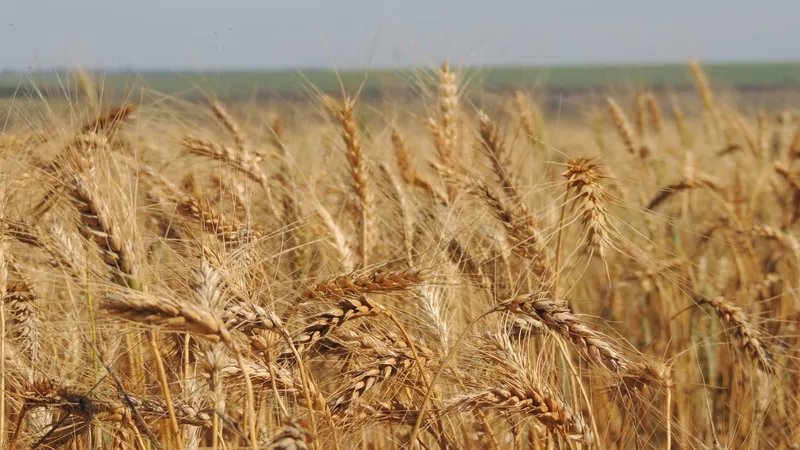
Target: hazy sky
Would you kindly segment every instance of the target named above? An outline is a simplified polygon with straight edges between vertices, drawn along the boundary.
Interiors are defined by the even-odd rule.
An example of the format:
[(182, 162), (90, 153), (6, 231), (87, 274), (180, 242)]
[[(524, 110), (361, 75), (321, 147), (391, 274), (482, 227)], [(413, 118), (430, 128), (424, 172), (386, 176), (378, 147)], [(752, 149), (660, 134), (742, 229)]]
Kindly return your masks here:
[(706, 61), (800, 60), (800, 0), (554, 0), (538, 1), (341, 0), (0, 0), (0, 67), (43, 69), (63, 64), (113, 68), (293, 68), (314, 66), (348, 68), (437, 64), (445, 58), (457, 64), (546, 64), (608, 62), (682, 62), (694, 56)]

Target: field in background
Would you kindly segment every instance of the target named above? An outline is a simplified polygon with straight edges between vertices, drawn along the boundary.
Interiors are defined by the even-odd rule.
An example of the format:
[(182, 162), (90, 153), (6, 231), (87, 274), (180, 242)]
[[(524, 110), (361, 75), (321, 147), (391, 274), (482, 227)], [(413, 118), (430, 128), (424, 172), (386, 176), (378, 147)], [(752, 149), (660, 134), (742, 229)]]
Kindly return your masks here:
[[(276, 96), (295, 97), (311, 85), (325, 92), (339, 92), (339, 79), (334, 72), (325, 70), (295, 71), (187, 72), (179, 73), (157, 72), (95, 74), (106, 91), (118, 94), (140, 87), (166, 94), (180, 95), (184, 98), (203, 96), (203, 92), (212, 92), (220, 98), (228, 100), (247, 98)], [(685, 64), (666, 65), (570, 66), (542, 68), (514, 67), (480, 68), (466, 68), (462, 70), (464, 80), (469, 81), (473, 88), (489, 91), (533, 88), (560, 91), (587, 91), (614, 88), (640, 87), (655, 90), (681, 90), (692, 86), (691, 76)], [(705, 66), (709, 77), (713, 80), (718, 89), (773, 90), (800, 86), (800, 63), (762, 63), (758, 64), (712, 64)], [(348, 92), (353, 92), (363, 83), (367, 96), (383, 92), (403, 91), (421, 80), (434, 81), (421, 70), (383, 70), (379, 71), (344, 71), (338, 74)], [(0, 74), (0, 98), (12, 96), (20, 86), (30, 86), (32, 82), (44, 90), (59, 94), (61, 84), (67, 84), (68, 72), (42, 73), (28, 75), (10, 73)]]

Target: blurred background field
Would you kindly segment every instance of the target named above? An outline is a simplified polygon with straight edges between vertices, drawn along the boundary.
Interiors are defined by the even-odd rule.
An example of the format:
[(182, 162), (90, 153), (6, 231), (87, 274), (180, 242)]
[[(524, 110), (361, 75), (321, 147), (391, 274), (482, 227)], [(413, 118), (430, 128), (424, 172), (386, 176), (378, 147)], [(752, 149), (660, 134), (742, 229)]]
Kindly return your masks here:
[[(224, 100), (248, 99), (273, 96), (294, 97), (303, 95), (303, 87), (311, 84), (323, 92), (335, 93), (340, 91), (340, 83), (349, 92), (356, 91), (363, 82), (365, 95), (376, 95), (381, 92), (401, 90), (417, 84), (420, 70), (392, 69), (335, 72), (325, 69), (301, 69), (274, 71), (210, 71), (206, 72), (130, 71), (110, 71), (93, 73), (100, 80), (106, 93), (118, 93), (143, 88), (167, 94), (179, 95), (184, 98), (201, 97), (203, 91), (209, 91)], [(535, 88), (556, 91), (576, 92), (597, 91), (619, 88), (641, 87), (650, 90), (679, 91), (692, 88), (692, 77), (684, 64), (663, 64), (659, 65), (584, 65), (541, 67), (499, 67), (459, 68), (465, 79), (478, 83), (483, 91), (498, 91)], [(732, 89), (766, 92), (800, 87), (800, 63), (754, 63), (730, 64), (704, 64), (707, 73), (717, 89)], [(0, 73), (0, 98), (9, 98), (35, 85), (45, 92), (59, 92), (70, 74), (65, 70), (55, 70), (47, 72), (26, 73), (11, 71)]]

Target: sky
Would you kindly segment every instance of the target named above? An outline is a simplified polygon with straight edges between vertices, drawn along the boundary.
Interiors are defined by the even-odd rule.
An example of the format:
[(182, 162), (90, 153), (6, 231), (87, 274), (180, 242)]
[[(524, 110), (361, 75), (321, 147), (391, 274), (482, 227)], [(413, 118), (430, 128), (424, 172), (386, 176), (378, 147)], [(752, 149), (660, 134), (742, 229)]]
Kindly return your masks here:
[(800, 60), (800, 0), (548, 0), (445, 1), (441, 0), (137, 0), (0, 0), (0, 69), (39, 70), (62, 66), (113, 69), (291, 69), (312, 67), (346, 69), (439, 65), (445, 59), (456, 65), (533, 65), (684, 62), (693, 57), (705, 62), (775, 61)]

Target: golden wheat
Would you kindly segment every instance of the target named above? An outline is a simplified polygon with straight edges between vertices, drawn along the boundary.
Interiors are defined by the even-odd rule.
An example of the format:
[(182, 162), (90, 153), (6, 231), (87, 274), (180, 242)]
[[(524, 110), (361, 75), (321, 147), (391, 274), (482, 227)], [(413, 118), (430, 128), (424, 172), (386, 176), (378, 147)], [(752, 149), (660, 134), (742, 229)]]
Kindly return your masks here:
[[(83, 95), (65, 102), (48, 99), (49, 122), (33, 123), (35, 102), (19, 99), (7, 109), (0, 144), (0, 332), (0, 439), (4, 448), (272, 448), (276, 449), (455, 448), (796, 448), (800, 379), (797, 299), (800, 129), (789, 109), (776, 110), (768, 100), (751, 107), (749, 93), (730, 107), (727, 90), (715, 90), (698, 63), (686, 70), (694, 78), (698, 96), (676, 89), (665, 117), (655, 92), (642, 89), (625, 98), (582, 96), (554, 112), (543, 90), (532, 103), (521, 90), (479, 96), (472, 77), (445, 64), (430, 73), (419, 101), (402, 97), (391, 114), (366, 90), (335, 102), (323, 93), (306, 103), (214, 101), (202, 108), (158, 96), (107, 108), (88, 75), (77, 80)], [(611, 147), (603, 122), (613, 122), (624, 151)], [(321, 105), (335, 123), (319, 121)], [(629, 120), (622, 100), (634, 106)], [(331, 151), (340, 141), (343, 158)], [(710, 139), (694, 139), (705, 128)]]

